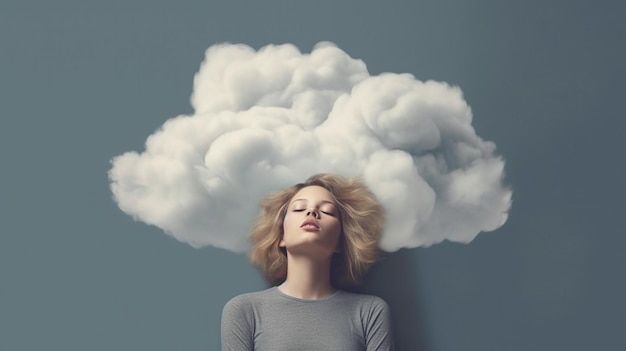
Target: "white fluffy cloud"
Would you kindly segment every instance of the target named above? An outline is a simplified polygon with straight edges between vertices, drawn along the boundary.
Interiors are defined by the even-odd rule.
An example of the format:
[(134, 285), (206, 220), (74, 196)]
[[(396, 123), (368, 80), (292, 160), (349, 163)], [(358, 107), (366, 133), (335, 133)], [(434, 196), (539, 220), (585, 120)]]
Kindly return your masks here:
[(113, 158), (109, 176), (115, 201), (124, 212), (143, 222), (157, 226), (177, 239), (196, 247), (209, 245), (235, 251), (247, 250), (247, 232), (257, 213), (258, 201), (267, 193), (303, 181), (314, 173), (336, 173), (346, 176), (361, 175), (388, 211), (388, 224), (380, 247), (390, 252), (405, 247), (427, 246), (445, 240), (468, 243), (480, 232), (495, 230), (505, 222), (511, 201), (511, 191), (503, 185), (504, 161), (495, 154), (495, 145), (478, 137), (471, 124), (472, 114), (459, 88), (441, 82), (416, 80), (412, 75), (387, 73), (371, 76), (363, 62), (352, 58), (331, 43), (320, 43), (307, 55), (292, 45), (269, 45), (257, 51), (245, 45), (220, 44), (210, 47), (196, 77), (191, 101), (195, 111), (192, 115), (172, 118), (147, 139), (144, 153), (128, 152)]

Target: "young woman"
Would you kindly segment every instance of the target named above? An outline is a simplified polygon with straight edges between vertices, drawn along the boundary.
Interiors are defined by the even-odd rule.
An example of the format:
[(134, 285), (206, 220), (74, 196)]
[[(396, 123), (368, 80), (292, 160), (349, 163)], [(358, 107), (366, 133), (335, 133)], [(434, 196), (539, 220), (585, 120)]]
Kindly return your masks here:
[(230, 300), (223, 309), (221, 337), (223, 350), (340, 350), (344, 351), (381, 350), (393, 350), (390, 311), (385, 301), (375, 296), (351, 293), (342, 290), (358, 283), (366, 271), (377, 259), (379, 240), (383, 230), (384, 211), (374, 196), (358, 178), (346, 179), (336, 175), (323, 174), (313, 176), (305, 182), (271, 194), (261, 202), (261, 212), (250, 233), (252, 248), (249, 255), (251, 262), (258, 266), (273, 287), (259, 292), (240, 295)]

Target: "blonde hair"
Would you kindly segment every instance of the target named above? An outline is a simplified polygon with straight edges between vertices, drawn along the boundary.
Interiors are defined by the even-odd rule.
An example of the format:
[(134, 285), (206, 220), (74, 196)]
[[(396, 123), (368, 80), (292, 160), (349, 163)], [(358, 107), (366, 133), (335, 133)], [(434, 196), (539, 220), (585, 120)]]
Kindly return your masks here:
[(331, 283), (338, 288), (344, 288), (358, 284), (368, 269), (379, 257), (378, 243), (382, 235), (385, 217), (384, 210), (374, 195), (358, 177), (346, 178), (331, 174), (318, 174), (311, 177), (304, 182), (270, 194), (260, 202), (260, 213), (253, 226), (249, 236), (252, 246), (249, 255), (250, 262), (259, 268), (269, 283), (277, 286), (287, 278), (287, 259), (285, 249), (278, 246), (283, 234), (283, 222), (289, 202), (299, 190), (308, 186), (321, 186), (330, 192), (336, 200), (339, 211), (342, 228), (340, 239), (340, 251), (333, 256), (331, 263)]

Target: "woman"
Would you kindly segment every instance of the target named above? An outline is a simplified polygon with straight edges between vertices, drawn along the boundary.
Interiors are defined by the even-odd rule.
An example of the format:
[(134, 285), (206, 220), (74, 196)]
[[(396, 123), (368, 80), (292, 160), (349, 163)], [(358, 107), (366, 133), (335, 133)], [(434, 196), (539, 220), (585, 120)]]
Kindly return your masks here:
[(222, 316), (222, 350), (393, 350), (390, 311), (385, 301), (375, 296), (351, 293), (342, 290), (358, 283), (368, 268), (376, 261), (378, 252), (377, 245), (383, 230), (384, 211), (373, 195), (358, 178), (346, 179), (336, 175), (321, 174), (313, 176), (306, 181), (270, 195), (261, 202), (261, 213), (250, 233), (252, 248), (249, 256), (252, 263), (259, 267), (273, 287), (259, 292), (240, 295), (232, 299), (225, 305)]

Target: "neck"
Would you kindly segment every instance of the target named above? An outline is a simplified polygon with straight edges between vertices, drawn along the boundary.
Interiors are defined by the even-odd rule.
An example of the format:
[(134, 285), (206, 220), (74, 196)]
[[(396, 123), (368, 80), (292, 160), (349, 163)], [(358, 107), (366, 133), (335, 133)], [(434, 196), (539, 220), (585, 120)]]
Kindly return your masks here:
[(288, 253), (287, 272), (287, 279), (278, 287), (280, 291), (290, 296), (303, 299), (318, 299), (330, 296), (336, 291), (332, 286), (330, 280), (330, 271), (331, 259), (317, 260), (304, 256), (293, 256)]

